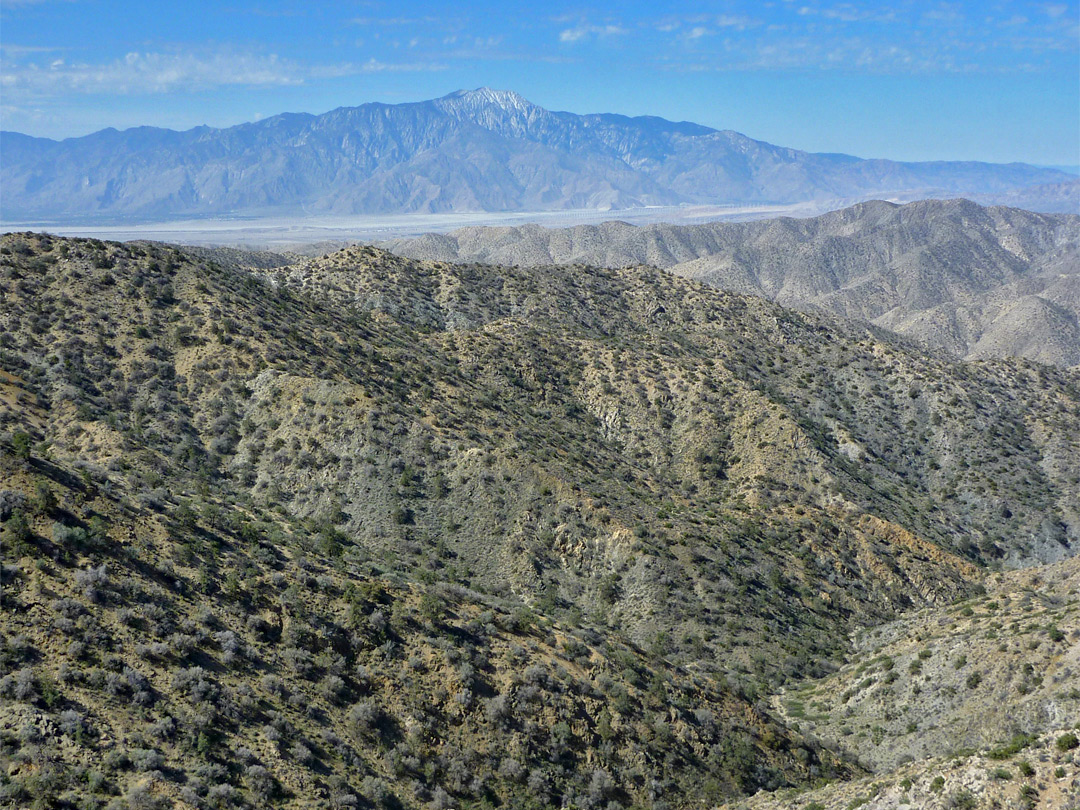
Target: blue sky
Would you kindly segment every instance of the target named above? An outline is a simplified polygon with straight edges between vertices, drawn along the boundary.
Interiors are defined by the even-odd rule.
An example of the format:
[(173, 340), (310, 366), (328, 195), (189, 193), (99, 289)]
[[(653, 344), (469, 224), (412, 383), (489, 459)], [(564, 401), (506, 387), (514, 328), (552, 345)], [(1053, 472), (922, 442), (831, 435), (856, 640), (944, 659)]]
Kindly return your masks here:
[(319, 2), (315, 0), (189, 0), (183, 3), (98, 0), (0, 0), (0, 126), (50, 138), (146, 124), (181, 129), (201, 124), (225, 126), (288, 111), (320, 112), (370, 101), (411, 102), (483, 85), (512, 89), (548, 109), (658, 115), (737, 131), (787, 147), (907, 160), (958, 159), (1080, 164), (1080, 2), (950, 2), (899, 0), (887, 4), (814, 0), (702, 2), (537, 2), (520, 11), (503, 2)]

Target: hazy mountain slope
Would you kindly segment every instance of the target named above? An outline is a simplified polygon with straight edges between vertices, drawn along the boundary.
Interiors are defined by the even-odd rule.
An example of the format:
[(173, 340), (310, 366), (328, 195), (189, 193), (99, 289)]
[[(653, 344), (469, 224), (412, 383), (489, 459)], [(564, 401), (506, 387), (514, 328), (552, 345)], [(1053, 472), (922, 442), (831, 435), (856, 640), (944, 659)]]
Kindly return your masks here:
[[(804, 782), (833, 768), (831, 760), (752, 708), (764, 689), (834, 669), (851, 631), (974, 593), (986, 567), (1073, 557), (1080, 539), (1080, 380), (1075, 373), (1018, 361), (959, 364), (925, 354), (882, 331), (715, 290), (650, 268), (505, 268), (418, 263), (366, 247), (255, 275), (156, 245), (120, 245), (18, 234), (0, 240), (0, 423), (5, 434), (3, 533), (20, 553), (4, 570), (18, 585), (19, 606), (4, 622), (12, 680), (3, 682), (4, 755), (16, 762), (13, 800), (80, 777), (99, 796), (148, 779), (153, 797), (190, 790), (206, 805), (227, 800), (209, 789), (227, 782), (254, 802), (263, 767), (299, 801), (311, 792), (360, 794), (372, 805), (389, 789), (405, 807), (473, 803), (698, 806), (744, 790)], [(92, 715), (90, 737), (75, 718), (53, 709)], [(103, 780), (71, 770), (78, 763), (105, 772)], [(197, 608), (214, 598), (214, 618), (200, 618)]]
[(969, 195), (972, 200), (984, 205), (1002, 205), (1049, 213), (1080, 214), (1080, 178), (1067, 181), (1033, 186), (1016, 190), (984, 195)]
[(905, 163), (801, 152), (756, 141), (737, 133), (656, 118), (550, 112), (513, 93), (482, 88), (430, 101), (397, 105), (371, 104), (335, 110), (319, 116), (287, 114), (222, 130), (200, 127), (182, 133), (145, 127), (120, 132), (109, 130), (59, 142), (11, 133), (0, 133), (5, 158), (0, 173), (4, 187), (3, 218), (11, 222), (41, 217), (51, 222), (83, 218), (162, 218), (219, 214), (341, 214), (406, 212), (547, 210), (570, 208), (617, 208), (685, 203), (771, 203), (848, 198), (904, 192), (930, 196), (946, 193), (1002, 193), (1034, 185), (1069, 182), (1068, 174), (1019, 164)]
[(924, 201), (898, 206), (878, 200), (813, 218), (685, 226), (655, 225), (636, 227), (618, 222), (551, 230), (532, 225), (515, 228), (473, 228), (388, 242), (383, 246), (404, 256), (445, 261), (483, 261), (511, 265), (576, 262), (615, 267), (644, 262), (732, 291), (764, 296), (786, 305), (867, 320), (964, 357), (1017, 356), (1063, 365), (1080, 364), (1080, 218), (1001, 208), (983, 208), (966, 201)]

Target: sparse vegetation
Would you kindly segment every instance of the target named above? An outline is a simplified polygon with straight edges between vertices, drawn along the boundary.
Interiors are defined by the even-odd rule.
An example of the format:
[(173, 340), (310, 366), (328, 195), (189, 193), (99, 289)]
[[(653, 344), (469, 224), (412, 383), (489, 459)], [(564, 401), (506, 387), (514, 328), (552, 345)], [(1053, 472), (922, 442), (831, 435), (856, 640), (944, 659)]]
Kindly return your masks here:
[[(894, 618), (913, 601), (958, 615), (953, 600), (977, 596), (976, 583), (1001, 550), (1027, 554), (1019, 539), (1062, 500), (1074, 463), (1035, 424), (1076, 435), (1078, 395), (1067, 373), (1017, 363), (957, 368), (851, 326), (708, 290), (645, 268), (518, 273), (408, 262), (360, 247), (306, 265), (254, 273), (192, 258), (175, 248), (18, 234), (3, 237), (0, 465), (4, 603), (2, 705), (5, 802), (88, 805), (292, 806), (313, 799), (335, 807), (693, 806), (860, 772), (857, 765), (768, 715), (768, 693), (828, 675), (843, 663), (850, 631)], [(886, 748), (914, 719), (899, 708), (958, 658), (936, 639), (877, 657), (840, 689), (853, 708), (878, 699), (896, 713), (864, 723), (824, 694), (790, 701), (802, 724), (850, 722), (856, 744)], [(1006, 538), (999, 512), (936, 496), (925, 445), (896, 428), (934, 385), (963, 400), (940, 424), (969, 466), (985, 464), (1013, 515)], [(1011, 450), (1009, 466), (996, 467), (971, 436), (992, 427)], [(952, 520), (994, 536), (987, 549), (957, 545)], [(840, 430), (875, 457), (862, 468), (836, 447)], [(1069, 615), (1039, 616), (1067, 633)], [(942, 474), (962, 475), (956, 461), (942, 457)]]

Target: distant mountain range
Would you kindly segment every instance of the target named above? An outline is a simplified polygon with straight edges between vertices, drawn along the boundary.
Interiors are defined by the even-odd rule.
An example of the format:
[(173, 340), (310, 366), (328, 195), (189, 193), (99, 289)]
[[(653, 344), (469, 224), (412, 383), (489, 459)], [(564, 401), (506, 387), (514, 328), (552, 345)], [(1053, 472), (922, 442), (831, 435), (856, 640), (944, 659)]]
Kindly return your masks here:
[(4, 195), (0, 215), (4, 221), (99, 221), (235, 215), (339, 215), (458, 211), (530, 211), (691, 204), (754, 204), (863, 199), (875, 196), (918, 197), (1007, 194), (1029, 206), (1075, 211), (1080, 182), (1069, 173), (1022, 164), (999, 165), (974, 162), (906, 163), (797, 151), (691, 123), (607, 114), (580, 115), (545, 110), (512, 92), (480, 88), (429, 101), (396, 105), (372, 103), (317, 115), (286, 114), (225, 129), (199, 127), (183, 132), (147, 127), (119, 131), (111, 129), (59, 142), (10, 132), (0, 133)]
[(963, 199), (919, 201), (902, 206), (876, 200), (813, 218), (679, 226), (660, 224), (638, 227), (619, 221), (554, 230), (534, 225), (515, 227), (474, 227), (382, 243), (389, 250), (414, 259), (534, 266), (574, 263), (610, 267), (649, 264), (732, 291), (766, 297), (787, 306), (865, 320), (965, 358), (1017, 356), (1067, 366), (1080, 364), (1080, 216), (1038, 213), (1003, 207), (985, 208)]

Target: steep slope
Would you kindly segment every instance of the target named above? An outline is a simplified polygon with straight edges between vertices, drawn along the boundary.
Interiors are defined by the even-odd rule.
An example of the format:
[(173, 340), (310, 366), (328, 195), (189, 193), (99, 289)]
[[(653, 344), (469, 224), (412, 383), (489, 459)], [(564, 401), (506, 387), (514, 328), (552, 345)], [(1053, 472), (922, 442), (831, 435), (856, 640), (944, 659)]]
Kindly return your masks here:
[[(887, 611), (920, 599), (952, 598), (974, 570), (953, 553), (981, 562), (1051, 560), (1072, 554), (1078, 533), (1075, 376), (1025, 364), (954, 365), (896, 344), (882, 334), (716, 291), (646, 268), (611, 271), (556, 267), (510, 273), (494, 267), (420, 264), (362, 247), (256, 278), (217, 266), (187, 261), (170, 249), (9, 236), (5, 358), (54, 405), (43, 440), (83, 461), (115, 466), (146, 444), (158, 476), (182, 459), (195, 482), (205, 477), (342, 527), (371, 551), (424, 564), (430, 543), (454, 552), (459, 576), (533, 600), (546, 591), (557, 604), (579, 604), (586, 593), (596, 609), (643, 641), (663, 627), (673, 599), (701, 605), (676, 623), (698, 633), (714, 624), (705, 607), (731, 616), (732, 638), (762, 633), (743, 603), (759, 589), (762, 617), (774, 613), (766, 593), (794, 588), (812, 605), (767, 623), (792, 628), (774, 641), (794, 647), (848, 611)], [(826, 576), (820, 565), (833, 556), (838, 569)], [(807, 543), (823, 558), (805, 560)], [(853, 597), (852, 580), (869, 589)]]
[(850, 773), (851, 767), (773, 721), (723, 684), (668, 665), (625, 642), (503, 607), (490, 597), (447, 583), (390, 581), (378, 567), (346, 562), (326, 531), (253, 508), (177, 512), (166, 518), (110, 492), (112, 481), (14, 449), (0, 445), (0, 504), (5, 552), (0, 691), (0, 803), (12, 807), (450, 807), (467, 800), (549, 808), (570, 800), (582, 807), (626, 806), (652, 795), (672, 795), (677, 806), (714, 802), (726, 795)]
[(1017, 356), (1060, 365), (1080, 365), (1080, 218), (1039, 214), (1008, 208), (983, 208), (964, 200), (918, 202), (900, 206), (877, 200), (813, 218), (686, 226), (654, 225), (639, 227), (617, 222), (566, 229), (547, 229), (532, 225), (513, 228), (474, 228), (387, 242), (383, 247), (412, 258), (447, 261), (483, 261), (516, 266), (576, 262), (615, 267), (645, 262), (724, 289), (766, 297), (788, 306), (866, 320), (965, 358)]
[(801, 793), (764, 794), (733, 806), (751, 808), (823, 807), (829, 810), (859, 806), (882, 808), (908, 805), (923, 808), (990, 807), (1075, 808), (1080, 800), (1080, 749), (1076, 737), (1080, 698), (1075, 675), (1080, 664), (1080, 562), (1075, 559), (1038, 569), (997, 575), (986, 580), (986, 594), (947, 607), (923, 610), (859, 635), (850, 661), (836, 673), (775, 698), (775, 709), (809, 735), (850, 751), (875, 772), (872, 777)]
[(721, 805), (721, 810), (850, 810), (856, 808), (883, 810), (911, 807), (921, 810), (947, 810), (987, 808), (1017, 808), (1021, 810), (1077, 810), (1080, 793), (1080, 767), (1075, 746), (1077, 731), (1073, 726), (1061, 726), (1029, 739), (1017, 739), (1018, 749), (1005, 744), (1001, 748), (978, 752), (964, 751), (905, 764), (895, 771), (832, 784), (809, 791), (787, 790), (776, 793), (760, 792), (750, 799), (727, 802)]
[(1080, 664), (1080, 563), (1073, 559), (1058, 564), (992, 576), (986, 580), (984, 594), (944, 608), (925, 609), (860, 634), (848, 664), (828, 678), (806, 684), (775, 701), (777, 710), (812, 735), (852, 752), (860, 762), (877, 773), (891, 771), (906, 761), (944, 755), (961, 749), (991, 749), (1019, 735), (1035, 735), (1066, 725), (1080, 716), (1080, 693), (1074, 681)]
[(756, 141), (741, 134), (651, 117), (629, 118), (610, 114), (577, 115), (546, 110), (511, 92), (481, 88), (419, 103), (341, 108), (319, 116), (287, 114), (222, 130), (200, 127), (182, 133), (145, 127), (120, 132), (111, 129), (59, 142), (11, 133), (0, 134), (4, 157), (0, 178), (4, 185), (3, 216), (6, 221), (153, 218), (219, 215), (309, 215), (408, 212), (549, 210), (572, 208), (620, 208), (687, 203), (771, 203), (854, 198), (903, 192), (923, 196), (964, 193), (1003, 193), (1030, 186), (1070, 182), (1070, 174), (1018, 164), (905, 163), (801, 152)]
[(134, 790), (129, 803), (177, 795), (198, 806), (267, 795), (300, 806), (307, 796), (355, 795), (374, 805), (466, 804), (621, 806), (662, 801), (676, 808), (846, 771), (830, 755), (769, 719), (753, 702), (768, 689), (834, 670), (854, 630), (974, 593), (988, 568), (1073, 557), (1080, 537), (1080, 391), (1077, 374), (1019, 361), (960, 364), (928, 355), (877, 330), (715, 290), (650, 268), (548, 267), (524, 270), (414, 262), (366, 247), (254, 274), (157, 245), (122, 245), (17, 233), (0, 240), (0, 425), (6, 434), (2, 504), (6, 558), (4, 627), (11, 678), (2, 685), (11, 802), (83, 779), (103, 804), (107, 791)]

